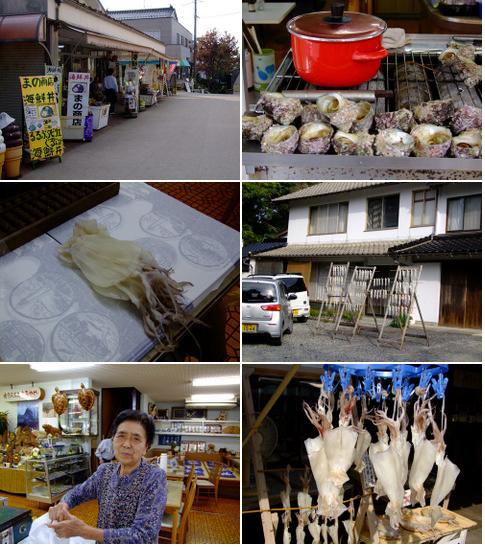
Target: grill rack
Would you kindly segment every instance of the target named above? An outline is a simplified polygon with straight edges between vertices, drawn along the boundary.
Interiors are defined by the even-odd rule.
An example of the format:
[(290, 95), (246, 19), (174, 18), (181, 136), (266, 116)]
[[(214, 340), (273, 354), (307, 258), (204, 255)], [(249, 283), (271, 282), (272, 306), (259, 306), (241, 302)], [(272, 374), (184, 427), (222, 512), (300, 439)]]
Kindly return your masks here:
[[(482, 175), (482, 159), (406, 157), (391, 158), (376, 156), (339, 156), (333, 153), (323, 154), (275, 154), (262, 152), (259, 142), (242, 140), (242, 163), (248, 176), (261, 180), (342, 180), (355, 179), (378, 180), (420, 180), (424, 179), (443, 180), (457, 179), (480, 180)], [(482, 107), (481, 87), (467, 88), (453, 68), (441, 66), (438, 57), (450, 40), (474, 44), (476, 49), (476, 61), (481, 64), (481, 36), (469, 35), (461, 38), (448, 35), (409, 34), (410, 44), (404, 48), (390, 51), (388, 56), (381, 64), (381, 68), (376, 77), (355, 89), (366, 92), (376, 90), (393, 92), (386, 97), (376, 97), (374, 108), (377, 113), (396, 110), (395, 105), (407, 100), (410, 106), (429, 100), (452, 98), (457, 107), (467, 104)], [(290, 49), (268, 86), (267, 91), (310, 91), (318, 89), (301, 79), (294, 67)], [(414, 91), (424, 95), (421, 100), (410, 100), (406, 95), (409, 84), (414, 85)], [(395, 82), (396, 66), (403, 66), (401, 79)], [(422, 78), (422, 71), (417, 69), (424, 66), (426, 78)]]
[[(394, 95), (390, 97), (380, 97), (376, 99), (376, 113), (397, 110), (402, 104), (407, 103), (412, 106), (421, 102), (410, 94), (409, 89), (415, 86), (416, 90), (416, 96), (420, 95), (426, 101), (452, 98), (456, 107), (467, 105), (481, 107), (482, 102), (480, 85), (471, 89), (463, 84), (455, 68), (448, 66), (442, 66), (438, 58), (440, 52), (406, 51), (401, 49), (392, 51), (382, 62), (380, 70), (372, 80), (351, 89), (370, 91), (393, 91)], [(290, 49), (278, 69), (268, 86), (267, 91), (278, 92), (293, 90), (302, 91), (319, 89), (306, 82), (297, 74)], [(401, 77), (397, 77), (399, 70)]]

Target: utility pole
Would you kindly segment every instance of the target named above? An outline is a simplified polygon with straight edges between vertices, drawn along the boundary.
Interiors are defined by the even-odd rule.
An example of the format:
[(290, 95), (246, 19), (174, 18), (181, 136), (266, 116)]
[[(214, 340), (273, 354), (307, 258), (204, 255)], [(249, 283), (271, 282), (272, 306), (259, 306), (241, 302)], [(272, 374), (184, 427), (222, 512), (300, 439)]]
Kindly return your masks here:
[(196, 70), (197, 50), (197, 0), (194, 0), (194, 30), (193, 41), (194, 45), (193, 50), (193, 77), (195, 83), (196, 74)]

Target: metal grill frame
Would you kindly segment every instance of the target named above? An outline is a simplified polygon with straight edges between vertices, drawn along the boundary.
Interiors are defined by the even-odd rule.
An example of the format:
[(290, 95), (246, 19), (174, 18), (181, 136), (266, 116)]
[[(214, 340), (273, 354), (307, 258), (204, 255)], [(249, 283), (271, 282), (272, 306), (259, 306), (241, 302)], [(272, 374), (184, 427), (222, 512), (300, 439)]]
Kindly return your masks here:
[[(375, 107), (376, 113), (396, 110), (405, 88), (422, 82), (420, 88), (431, 100), (453, 98), (456, 106), (467, 104), (480, 107), (482, 102), (480, 85), (470, 89), (458, 80), (456, 70), (450, 67), (442, 67), (437, 58), (453, 37), (444, 35), (408, 35), (411, 40), (410, 45), (398, 50), (391, 50), (390, 54), (382, 63), (378, 75), (373, 79), (355, 88), (361, 90), (395, 90), (395, 96), (390, 98), (376, 97)], [(243, 141), (242, 150), (242, 161), (248, 174), (253, 174), (258, 167), (285, 167), (297, 169), (322, 169), (326, 168), (352, 170), (358, 169), (361, 175), (370, 169), (400, 172), (397, 178), (406, 178), (404, 171), (440, 171), (439, 179), (447, 176), (443, 171), (458, 172), (474, 172), (476, 176), (470, 178), (481, 178), (482, 159), (437, 158), (421, 158), (415, 157), (393, 158), (374, 156), (340, 156), (332, 154), (320, 155), (295, 153), (284, 155), (263, 153), (260, 149), (260, 144), (256, 142)], [(294, 90), (305, 91), (318, 89), (301, 79), (294, 68), (290, 49), (268, 86), (267, 91), (279, 91)], [(429, 75), (424, 81), (413, 78), (411, 66), (422, 67), (434, 67), (424, 69)], [(407, 76), (405, 81), (397, 79), (397, 66), (403, 66)], [(481, 41), (481, 36), (468, 36), (467, 39), (473, 39)], [(416, 105), (408, 95), (408, 101)], [(307, 173), (304, 178), (309, 178)]]

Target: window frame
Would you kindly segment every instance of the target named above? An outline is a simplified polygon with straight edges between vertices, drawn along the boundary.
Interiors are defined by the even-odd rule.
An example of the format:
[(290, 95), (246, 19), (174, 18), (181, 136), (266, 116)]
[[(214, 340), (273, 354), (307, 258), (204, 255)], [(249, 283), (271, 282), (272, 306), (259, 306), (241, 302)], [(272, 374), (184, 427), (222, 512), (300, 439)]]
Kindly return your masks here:
[[(325, 235), (346, 234), (348, 227), (349, 205), (349, 201), (342, 201), (338, 202), (327, 203), (316, 205), (311, 205), (309, 208), (309, 212), (307, 230), (307, 236), (321, 236)], [(321, 232), (311, 233), (311, 223), (312, 209), (318, 209), (321, 207), (329, 207), (333, 205), (338, 205), (337, 224), (338, 226), (338, 218), (340, 210), (341, 205), (347, 205), (347, 212), (345, 218), (345, 226), (343, 231)]]
[[(412, 194), (411, 223), (410, 226), (411, 228), (420, 227), (431, 227), (435, 225), (436, 219), (437, 204), (438, 198), (438, 193), (436, 189), (419, 189), (413, 191)], [(426, 192), (434, 192), (434, 198), (435, 206), (434, 217), (435, 219), (433, 223), (429, 224), (416, 224), (414, 216), (415, 196), (419, 192), (424, 192), (425, 196), (422, 203), (426, 203), (426, 201), (433, 201), (431, 200), (426, 200)], [(424, 213), (424, 208), (423, 211)]]
[[(399, 228), (400, 211), (401, 199), (400, 193), (395, 193), (393, 194), (389, 194), (378, 196), (367, 197), (366, 202), (366, 215), (365, 232), (372, 232), (388, 230), (395, 230)], [(381, 199), (382, 222), (384, 219), (384, 209), (383, 211), (384, 203), (384, 199), (398, 196), (398, 217), (396, 226), (388, 227), (373, 228), (369, 228), (369, 200), (374, 199)]]
[[(471, 194), (451, 197), (447, 198), (446, 218), (445, 223), (445, 233), (469, 233), (473, 232), (480, 231), (482, 227), (482, 207), (481, 194), (477, 193), (475, 194)], [(450, 230), (448, 227), (449, 212), (450, 202), (454, 200), (458, 200), (461, 199), (465, 201), (468, 198), (479, 198), (480, 202), (480, 227), (469, 230), (465, 229), (454, 230)], [(464, 216), (463, 218), (463, 226), (464, 224)]]

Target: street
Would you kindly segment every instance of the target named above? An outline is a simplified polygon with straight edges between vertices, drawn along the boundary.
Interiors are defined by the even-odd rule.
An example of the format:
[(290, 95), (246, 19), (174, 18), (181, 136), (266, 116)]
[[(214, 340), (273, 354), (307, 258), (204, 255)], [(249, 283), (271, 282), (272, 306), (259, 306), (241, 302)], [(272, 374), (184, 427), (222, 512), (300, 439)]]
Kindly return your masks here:
[(203, 95), (182, 92), (175, 96), (164, 97), (161, 102), (140, 113), (136, 119), (126, 119), (119, 115), (110, 117), (110, 125), (94, 133), (93, 142), (65, 141), (66, 150), (61, 163), (56, 159), (48, 161), (34, 169), (27, 165), (23, 165), (21, 180), (233, 180), (239, 180), (240, 146), (239, 117), (239, 95)]
[[(332, 324), (323, 324), (317, 330), (315, 319), (305, 323), (295, 323), (292, 335), (285, 335), (281, 346), (273, 346), (267, 338), (243, 337), (242, 355), (245, 362), (290, 362), (294, 363), (309, 362), (394, 362), (476, 362), (481, 361), (481, 348), (482, 342), (481, 331), (450, 329), (439, 327), (428, 327), (430, 347), (427, 347), (425, 339), (407, 337), (402, 351), (396, 344), (383, 343), (379, 345), (375, 331), (366, 330), (355, 336), (351, 343), (346, 337), (352, 332), (347, 327), (333, 339), (331, 333)], [(385, 332), (385, 337), (398, 341), (400, 330), (388, 328)], [(419, 333), (417, 328), (410, 328), (408, 332)]]

